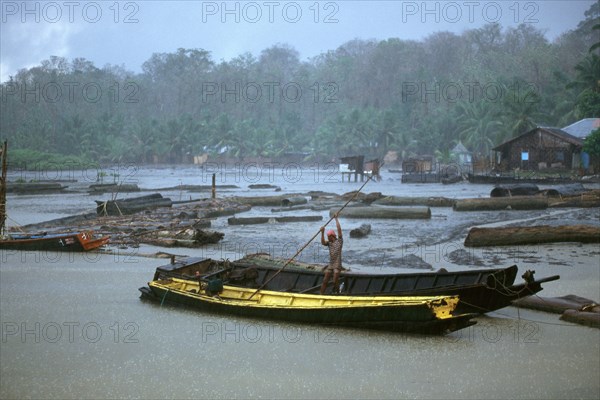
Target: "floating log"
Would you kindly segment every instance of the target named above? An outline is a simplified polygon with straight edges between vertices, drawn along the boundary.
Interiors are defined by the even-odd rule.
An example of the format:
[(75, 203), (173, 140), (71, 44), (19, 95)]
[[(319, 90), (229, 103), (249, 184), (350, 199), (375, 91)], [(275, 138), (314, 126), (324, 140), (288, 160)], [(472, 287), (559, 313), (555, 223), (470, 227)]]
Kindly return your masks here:
[(567, 199), (563, 201), (552, 201), (549, 203), (549, 207), (554, 208), (566, 207), (581, 208), (585, 208), (600, 207), (600, 199), (588, 198), (583, 197), (579, 198), (573, 198)]
[(454, 204), (453, 209), (456, 211), (485, 211), (511, 209), (514, 210), (522, 210), (545, 209), (548, 207), (548, 201), (545, 197), (529, 196), (520, 196), (518, 197), (505, 197), (487, 198), (465, 199), (457, 199)]
[(240, 218), (232, 217), (228, 219), (228, 225), (242, 225), (261, 224), (268, 223), (272, 221), (281, 223), (298, 222), (313, 222), (320, 221), (324, 218), (320, 216), (296, 216), (270, 217), (254, 217)]
[(252, 184), (247, 187), (250, 189), (272, 189), (278, 191), (279, 191), (282, 189), (278, 186), (277, 186), (269, 184)]
[(310, 191), (306, 194), (311, 197), (312, 200), (319, 200), (319, 199), (323, 200), (323, 199), (327, 200), (338, 199), (340, 196), (338, 194), (329, 192), (317, 191)]
[(340, 197), (344, 202), (352, 199), (357, 202), (361, 202), (366, 204), (370, 204), (379, 199), (384, 197), (381, 192), (361, 193), (362, 192), (357, 193), (356, 191), (353, 191), (342, 194)]
[[(305, 204), (303, 205), (299, 205), (295, 206), (283, 207), (273, 208), (272, 207), (271, 212), (284, 212), (291, 211), (306, 210), (310, 210), (312, 206)], [(330, 207), (326, 208), (329, 209)]]
[(21, 183), (17, 182), (8, 182), (6, 187), (7, 193), (24, 194), (35, 194), (58, 193), (63, 192), (68, 186), (62, 186), (60, 183), (44, 182)]
[(583, 208), (596, 207), (600, 207), (600, 190), (591, 190), (585, 192), (578, 195), (569, 196), (565, 196), (549, 197), (549, 207), (574, 207)]
[(293, 196), (289, 197), (284, 197), (281, 201), (282, 206), (294, 206), (306, 204), (308, 203), (308, 200), (303, 196)]
[(106, 216), (111, 215), (124, 215), (133, 214), (145, 210), (163, 207), (172, 207), (172, 200), (168, 198), (163, 198), (160, 193), (153, 194), (129, 199), (118, 200), (100, 201), (96, 200), (97, 206), (96, 210), (98, 215), (102, 215)]
[(507, 227), (485, 228), (475, 227), (470, 230), (465, 240), (464, 245), (470, 247), (521, 245), (562, 242), (600, 243), (600, 227), (585, 225), (572, 225), (570, 226), (540, 226), (518, 227)]
[[(343, 210), (340, 216), (348, 218), (365, 218), (388, 219), (427, 219), (431, 218), (431, 212), (429, 207), (391, 207), (369, 206), (360, 206), (358, 207), (348, 207)], [(339, 209), (331, 209), (329, 213), (330, 217), (334, 215)]]
[(387, 196), (382, 198), (375, 201), (374, 204), (380, 205), (399, 206), (416, 206), (439, 207), (452, 207), (456, 200), (443, 197), (405, 197), (391, 196)]
[[(318, 202), (320, 203), (315, 203), (310, 206), (311, 211), (324, 211), (329, 210), (335, 208), (340, 209), (344, 204), (345, 203), (337, 202)], [(349, 204), (346, 208), (355, 206), (353, 204)]]
[(514, 184), (506, 184), (498, 185), (491, 190), (490, 197), (501, 197), (524, 196), (532, 196), (538, 194), (540, 190), (538, 186), (534, 184), (530, 183), (518, 183)]
[(133, 192), (139, 192), (140, 188), (135, 184), (118, 184), (114, 183), (112, 184), (94, 184), (89, 186), (88, 191), (90, 194), (111, 193), (120, 192), (118, 193)]
[(566, 296), (556, 297), (547, 297), (533, 296), (527, 297), (514, 301), (513, 305), (517, 307), (530, 309), (552, 313), (561, 314), (570, 309), (577, 310), (588, 310), (595, 307), (599, 313), (600, 309), (597, 304), (592, 300), (571, 294)]
[(571, 183), (573, 184), (568, 184), (556, 186), (542, 191), (548, 196), (574, 196), (584, 194), (591, 190), (585, 188), (581, 183)]
[(222, 207), (215, 209), (208, 210), (203, 213), (204, 218), (216, 218), (218, 217), (234, 215), (241, 212), (245, 212), (251, 209), (251, 205), (241, 205), (237, 206), (227, 207)]
[(268, 223), (270, 219), (269, 217), (250, 217), (242, 218), (230, 217), (232, 218), (228, 218), (228, 224), (231, 225), (244, 225), (263, 224)]
[(558, 314), (562, 314), (560, 318), (562, 320), (592, 327), (600, 328), (600, 305), (589, 299), (573, 295), (567, 295), (567, 296), (548, 298), (536, 296), (526, 297), (513, 302), (513, 306)]
[(294, 195), (288, 195), (284, 196), (269, 196), (237, 197), (233, 197), (228, 200), (237, 202), (242, 204), (246, 204), (252, 206), (285, 206), (303, 204), (307, 203), (307, 199), (302, 196)]
[[(562, 320), (579, 324), (597, 328), (600, 328), (600, 312), (593, 312), (576, 310), (572, 309), (569, 309), (564, 311), (560, 318)], [(600, 308), (598, 305), (594, 308)]]
[(276, 217), (275, 220), (280, 223), (297, 222), (313, 222), (320, 221), (324, 218), (320, 215), (316, 216), (290, 216)]
[(359, 227), (351, 230), (350, 233), (350, 237), (353, 238), (361, 238), (366, 236), (370, 233), (371, 229), (371, 225), (369, 224), (363, 224)]

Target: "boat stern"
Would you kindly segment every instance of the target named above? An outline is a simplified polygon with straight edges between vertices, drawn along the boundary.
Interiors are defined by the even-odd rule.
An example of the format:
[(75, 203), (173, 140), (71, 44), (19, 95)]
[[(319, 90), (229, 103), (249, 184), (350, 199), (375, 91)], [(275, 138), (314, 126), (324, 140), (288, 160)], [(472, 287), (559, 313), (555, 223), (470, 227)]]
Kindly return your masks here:
[(459, 303), (459, 296), (446, 296), (437, 298), (429, 302), (428, 304), (436, 319), (445, 319), (453, 317), (453, 315)]

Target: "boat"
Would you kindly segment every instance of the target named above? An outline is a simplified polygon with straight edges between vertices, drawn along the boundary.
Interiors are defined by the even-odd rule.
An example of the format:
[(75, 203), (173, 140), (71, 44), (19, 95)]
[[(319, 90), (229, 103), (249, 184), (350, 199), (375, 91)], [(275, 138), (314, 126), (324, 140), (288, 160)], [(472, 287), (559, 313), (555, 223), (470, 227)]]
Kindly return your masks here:
[(5, 231), (6, 213), (6, 204), (7, 182), (6, 178), (7, 170), (7, 144), (6, 140), (0, 148), (0, 163), (1, 167), (0, 180), (0, 250), (8, 250), (41, 251), (49, 250), (52, 251), (69, 251), (78, 252), (94, 250), (108, 243), (111, 237), (107, 236), (96, 237), (93, 231), (89, 230), (85, 231), (60, 233), (37, 233), (33, 234), (19, 233), (8, 233)]
[[(541, 284), (559, 279), (558, 275), (535, 280), (533, 271), (527, 271), (522, 275), (523, 283), (514, 284), (519, 268), (515, 265), (507, 267), (450, 272), (446, 271), (410, 273), (382, 274), (371, 274), (343, 271), (340, 276), (340, 295), (353, 296), (431, 296), (448, 295), (459, 296), (460, 301), (456, 311), (462, 313), (487, 313), (511, 305), (512, 301), (538, 293), (542, 290)], [(319, 293), (323, 277), (322, 266), (293, 262), (281, 269), (285, 264), (285, 260), (272, 258), (264, 254), (248, 255), (237, 261), (191, 258), (179, 260), (172, 259), (170, 264), (159, 266), (155, 272), (154, 279), (174, 277), (185, 279), (193, 279), (197, 276), (217, 277), (229, 285), (293, 293)], [(324, 294), (332, 294), (332, 289), (330, 285)]]
[(6, 249), (30, 251), (62, 251), (83, 252), (96, 249), (108, 243), (110, 239), (108, 236), (96, 237), (92, 231), (81, 231), (83, 232), (63, 233), (55, 233), (51, 234), (47, 233), (35, 234), (11, 234), (3, 237), (0, 241), (0, 249)]
[(453, 314), (459, 301), (457, 296), (410, 297), (382, 296), (342, 296), (305, 294), (262, 290), (224, 285), (219, 279), (199, 280), (172, 278), (152, 280), (147, 287), (140, 288), (143, 298), (150, 299), (162, 304), (166, 302), (187, 305), (206, 311), (238, 315), (245, 317), (320, 325), (386, 330), (397, 332), (432, 334), (444, 334), (476, 324), (472, 319), (476, 314)]

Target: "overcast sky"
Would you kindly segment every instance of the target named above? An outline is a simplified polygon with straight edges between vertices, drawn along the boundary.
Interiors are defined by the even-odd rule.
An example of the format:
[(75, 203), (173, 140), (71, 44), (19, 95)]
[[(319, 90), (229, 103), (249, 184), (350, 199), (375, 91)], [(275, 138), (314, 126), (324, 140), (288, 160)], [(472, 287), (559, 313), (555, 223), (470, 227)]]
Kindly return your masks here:
[(354, 38), (382, 40), (393, 37), (418, 40), (438, 31), (451, 31), (459, 34), (465, 30), (479, 27), (489, 22), (499, 22), (504, 27), (527, 23), (543, 30), (550, 41), (562, 33), (575, 28), (584, 17), (584, 12), (593, 4), (593, 0), (498, 1), (287, 1), (283, 0), (247, 1), (71, 1), (0, 1), (1, 8), (0, 47), (0, 80), (4, 82), (22, 68), (29, 68), (54, 55), (69, 58), (84, 57), (100, 68), (107, 64), (122, 65), (135, 72), (141, 71), (141, 66), (153, 53), (174, 52), (178, 48), (200, 48), (210, 51), (214, 61), (228, 60), (245, 52), (258, 56), (261, 50), (278, 43), (286, 43), (298, 50), (303, 60), (333, 49)]

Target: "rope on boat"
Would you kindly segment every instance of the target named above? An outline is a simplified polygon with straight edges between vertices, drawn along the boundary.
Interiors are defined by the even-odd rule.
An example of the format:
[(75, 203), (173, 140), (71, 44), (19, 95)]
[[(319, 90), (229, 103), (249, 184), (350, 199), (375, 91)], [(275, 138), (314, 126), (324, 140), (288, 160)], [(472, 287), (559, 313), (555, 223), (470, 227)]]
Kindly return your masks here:
[(171, 289), (167, 289), (164, 294), (161, 300), (160, 306), (162, 307), (163, 304), (167, 294), (170, 290)]
[(11, 221), (15, 223), (16, 225), (14, 226), (22, 232), (22, 233), (26, 233), (26, 232), (22, 227), (22, 225), (18, 223), (19, 222), (15, 220), (6, 215), (5, 217), (6, 219)]
[[(495, 282), (493, 289), (499, 293), (504, 294), (515, 295), (519, 296), (524, 290), (528, 289), (528, 286), (526, 284), (521, 290), (517, 291), (513, 290), (506, 286), (493, 274), (490, 275)], [(504, 292), (498, 289), (499, 288), (500, 288), (505, 291)]]

